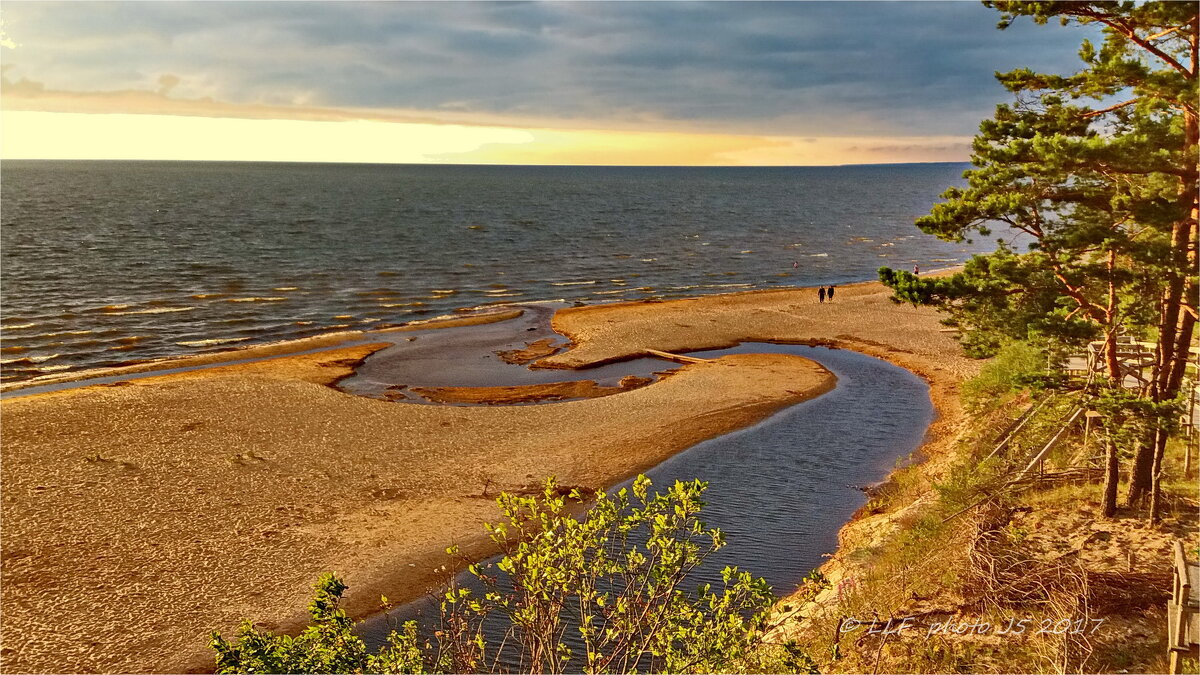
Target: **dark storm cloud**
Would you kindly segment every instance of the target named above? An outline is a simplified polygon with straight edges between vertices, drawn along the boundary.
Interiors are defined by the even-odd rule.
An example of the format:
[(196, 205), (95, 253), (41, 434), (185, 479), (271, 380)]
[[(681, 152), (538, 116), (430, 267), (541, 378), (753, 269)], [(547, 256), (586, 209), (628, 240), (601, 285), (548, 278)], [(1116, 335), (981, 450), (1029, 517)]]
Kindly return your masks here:
[(692, 128), (774, 134), (835, 135), (878, 134), (968, 134), (1006, 95), (992, 77), (993, 71), (1025, 66), (1062, 72), (1076, 69), (1080, 30), (1020, 24), (1006, 31), (996, 31), (997, 13), (973, 2), (571, 3), (26, 3), (9, 1), (2, 10), (6, 31), (18, 47), (5, 53), (8, 79), (26, 78), (60, 91), (159, 90), (163, 76), (174, 77), (170, 95), (242, 103), (436, 110), (594, 122), (596, 126), (685, 121)]

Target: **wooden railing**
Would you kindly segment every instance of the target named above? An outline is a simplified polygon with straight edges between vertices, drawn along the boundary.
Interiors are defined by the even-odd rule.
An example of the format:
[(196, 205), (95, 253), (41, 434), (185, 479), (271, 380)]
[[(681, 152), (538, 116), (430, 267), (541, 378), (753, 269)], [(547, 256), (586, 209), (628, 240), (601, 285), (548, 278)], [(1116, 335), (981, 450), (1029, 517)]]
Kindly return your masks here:
[(1181, 660), (1185, 657), (1200, 658), (1200, 578), (1200, 565), (1187, 562), (1182, 544), (1177, 540), (1173, 545), (1173, 574), (1172, 597), (1168, 605), (1168, 630), (1169, 674), (1174, 675), (1180, 672)]

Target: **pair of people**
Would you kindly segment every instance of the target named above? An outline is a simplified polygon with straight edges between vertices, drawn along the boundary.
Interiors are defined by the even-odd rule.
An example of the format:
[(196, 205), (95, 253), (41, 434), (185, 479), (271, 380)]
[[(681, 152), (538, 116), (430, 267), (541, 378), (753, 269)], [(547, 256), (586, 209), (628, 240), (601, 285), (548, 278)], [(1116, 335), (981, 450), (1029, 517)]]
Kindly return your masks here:
[(831, 303), (833, 301), (835, 290), (835, 286), (832, 285), (827, 288), (823, 286), (818, 291), (819, 300), (822, 304), (826, 301), (826, 297)]

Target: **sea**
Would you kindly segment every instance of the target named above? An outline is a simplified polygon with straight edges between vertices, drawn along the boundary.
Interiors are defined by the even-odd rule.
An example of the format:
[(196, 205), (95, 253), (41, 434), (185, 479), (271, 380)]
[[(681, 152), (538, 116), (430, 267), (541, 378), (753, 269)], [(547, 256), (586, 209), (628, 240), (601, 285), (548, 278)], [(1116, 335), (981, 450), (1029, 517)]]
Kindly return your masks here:
[(749, 168), (400, 165), (9, 160), (0, 164), (0, 381), (7, 383), (57, 373), (306, 337), (330, 331), (386, 327), (478, 306), (552, 300), (595, 303), (873, 280), (879, 266), (931, 269), (952, 266), (992, 246), (991, 242), (949, 243), (921, 233), (913, 224), (948, 186), (963, 184), (964, 163), (824, 167)]

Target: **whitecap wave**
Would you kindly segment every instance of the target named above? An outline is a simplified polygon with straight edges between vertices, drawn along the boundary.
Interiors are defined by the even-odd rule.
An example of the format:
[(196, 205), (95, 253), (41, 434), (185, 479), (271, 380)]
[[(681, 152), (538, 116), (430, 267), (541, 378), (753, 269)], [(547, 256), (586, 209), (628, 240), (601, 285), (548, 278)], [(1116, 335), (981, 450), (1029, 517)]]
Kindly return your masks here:
[(28, 356), (10, 359), (0, 360), (0, 365), (8, 365), (25, 364), (29, 365), (42, 363), (59, 357), (61, 354), (51, 354), (53, 355), (39, 356)]
[(192, 311), (195, 307), (159, 307), (140, 310), (126, 311), (121, 311), (111, 312), (115, 315), (135, 315), (158, 314)]
[(203, 340), (187, 341), (178, 341), (174, 344), (187, 347), (203, 347), (240, 342), (252, 339), (249, 337), (240, 337), (238, 338), (220, 338)]

